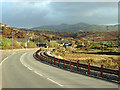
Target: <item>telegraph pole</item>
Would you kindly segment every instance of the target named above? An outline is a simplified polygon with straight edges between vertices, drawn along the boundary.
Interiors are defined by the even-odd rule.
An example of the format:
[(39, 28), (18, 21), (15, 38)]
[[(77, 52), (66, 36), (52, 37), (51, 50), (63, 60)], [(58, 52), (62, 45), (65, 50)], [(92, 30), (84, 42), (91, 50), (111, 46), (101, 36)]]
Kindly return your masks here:
[(12, 51), (13, 49), (13, 31), (12, 33)]

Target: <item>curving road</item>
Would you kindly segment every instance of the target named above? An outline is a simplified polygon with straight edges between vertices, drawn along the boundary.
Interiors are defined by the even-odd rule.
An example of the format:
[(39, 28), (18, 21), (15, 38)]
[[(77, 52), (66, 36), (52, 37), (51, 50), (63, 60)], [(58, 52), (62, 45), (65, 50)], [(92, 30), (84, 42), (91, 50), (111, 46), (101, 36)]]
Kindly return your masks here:
[(34, 59), (33, 54), (36, 51), (21, 51), (23, 52), (15, 53), (7, 58), (7, 59), (2, 62), (2, 88), (118, 88), (118, 85), (114, 83), (109, 82), (97, 79), (82, 75), (74, 73), (50, 66), (46, 64), (40, 62)]

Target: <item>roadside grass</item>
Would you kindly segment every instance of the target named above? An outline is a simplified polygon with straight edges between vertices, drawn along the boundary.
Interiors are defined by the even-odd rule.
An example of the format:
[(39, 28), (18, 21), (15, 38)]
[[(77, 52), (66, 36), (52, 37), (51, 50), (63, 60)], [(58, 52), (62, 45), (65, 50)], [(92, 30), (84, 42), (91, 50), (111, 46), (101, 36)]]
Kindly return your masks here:
[(75, 61), (79, 60), (81, 63), (87, 63), (85, 64), (90, 63), (92, 65), (101, 66), (99, 65), (104, 65), (104, 67), (109, 68), (118, 69), (119, 63), (119, 58), (118, 57), (120, 56), (116, 55), (101, 55), (97, 54), (99, 55), (93, 54), (65, 54), (64, 59), (66, 59), (70, 60)]
[[(1, 43), (2, 49), (12, 49), (12, 40), (7, 38), (2, 38), (2, 42)], [(20, 48), (21, 48), (21, 47), (20, 43), (16, 40), (14, 38), (13, 43), (13, 49)]]
[(10, 39), (6, 38), (1, 38), (2, 40), (1, 41), (1, 45), (2, 49), (8, 49), (12, 48), (11, 45), (12, 44)]
[[(6, 38), (2, 37), (4, 38), (0, 37), (1, 43), (0, 42), (1, 49), (12, 49), (12, 39)], [(22, 41), (23, 42), (19, 42), (15, 39), (13, 39), (13, 49), (17, 49), (26, 48), (25, 45), (26, 42)], [(34, 42), (30, 41), (28, 42), (27, 43), (27, 48), (37, 48), (37, 46)]]
[[(104, 65), (105, 68), (119, 69), (117, 68), (120, 66), (120, 62), (119, 57), (118, 55), (112, 55), (98, 54), (92, 54), (82, 53), (78, 52), (80, 53), (73, 53), (71, 49), (72, 48), (66, 48), (68, 49), (62, 48), (58, 49), (57, 49), (52, 52), (52, 54), (63, 59), (71, 60), (75, 62), (78, 60), (82, 63), (88, 64), (89, 63), (92, 65), (99, 66)], [(81, 52), (87, 52), (83, 50)], [(93, 52), (95, 52), (94, 50)]]
[[(28, 42), (27, 43), (27, 48), (37, 48), (37, 46), (34, 42), (30, 41)], [(23, 41), (22, 40), (21, 45), (23, 48), (26, 48), (25, 43), (27, 42)]]

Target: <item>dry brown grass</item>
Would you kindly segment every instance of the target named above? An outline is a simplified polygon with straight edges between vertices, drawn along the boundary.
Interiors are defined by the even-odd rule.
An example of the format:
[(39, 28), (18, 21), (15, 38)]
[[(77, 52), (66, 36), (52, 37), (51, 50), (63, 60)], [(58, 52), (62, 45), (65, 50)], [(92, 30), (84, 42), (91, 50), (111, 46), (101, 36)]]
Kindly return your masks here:
[(80, 60), (80, 62), (84, 63), (88, 63), (89, 62), (93, 65), (100, 66), (101, 64), (105, 65), (103, 66), (107, 68), (118, 69), (119, 66), (118, 61), (119, 63), (119, 58), (118, 57), (120, 56), (116, 55), (102, 55), (96, 54), (98, 55), (94, 54), (84, 54), (73, 53), (69, 54), (65, 54), (64, 59), (66, 59), (74, 61)]
[(68, 59), (77, 60), (84, 60), (88, 59), (101, 60), (118, 60), (118, 55), (102, 55), (96, 54), (98, 55), (94, 54), (81, 54), (73, 53), (71, 54), (65, 54), (64, 58)]
[[(89, 52), (84, 50), (80, 51), (79, 51), (79, 53), (76, 53), (68, 52), (70, 51), (62, 48), (60, 49), (56, 49), (55, 52), (54, 50), (52, 54), (57, 57), (60, 58), (74, 61), (75, 63), (78, 59), (81, 63), (86, 63), (87, 65), (88, 62), (93, 65), (98, 66), (104, 65), (104, 67), (108, 68), (117, 69), (118, 69), (118, 68), (120, 65), (120, 61), (118, 57), (120, 56), (116, 55), (112, 55), (98, 54), (88, 54), (85, 52)], [(96, 51), (92, 50), (94, 51), (89, 51), (91, 52), (95, 52), (93, 53), (98, 52), (100, 52), (98, 50)], [(82, 52), (81, 54), (80, 52)]]

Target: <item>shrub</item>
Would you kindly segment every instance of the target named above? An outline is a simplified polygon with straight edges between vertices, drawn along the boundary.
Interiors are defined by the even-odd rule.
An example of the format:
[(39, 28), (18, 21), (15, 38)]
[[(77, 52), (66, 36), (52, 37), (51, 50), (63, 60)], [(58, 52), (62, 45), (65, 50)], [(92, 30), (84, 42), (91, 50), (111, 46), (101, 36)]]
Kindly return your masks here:
[(117, 66), (120, 67), (120, 60), (117, 61)]
[(60, 46), (55, 42), (49, 42), (47, 43), (49, 48), (58, 48)]
[(27, 42), (27, 48), (37, 48), (37, 47), (36, 43), (35, 43), (31, 41)]
[(16, 40), (13, 40), (13, 49), (21, 48), (21, 47), (20, 43)]
[(27, 46), (28, 47), (25, 47), (25, 43), (26, 43), (24, 40), (23, 42), (22, 40), (21, 45), (23, 48), (37, 48), (37, 47), (36, 43), (35, 43), (31, 41), (27, 42)]
[(66, 51), (69, 51), (67, 52), (72, 53), (73, 50), (72, 47), (68, 47), (67, 49), (66, 47)]
[(1, 43), (2, 49), (11, 49), (12, 47), (12, 45), (11, 47), (12, 43), (11, 39), (6, 38), (2, 38), (2, 42)]
[[(2, 49), (12, 49), (12, 39), (6, 38), (2, 38), (2, 42), (1, 43)], [(21, 47), (20, 43), (16, 40), (14, 38), (13, 43), (13, 49), (20, 48), (21, 48)]]
[(25, 41), (22, 41), (21, 43), (21, 47), (25, 48)]

